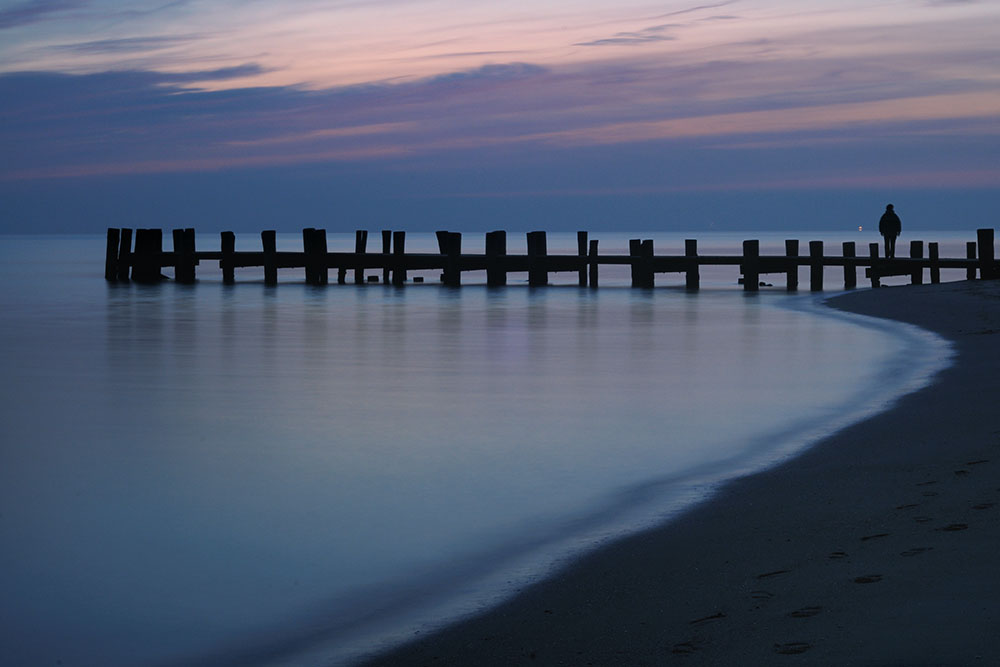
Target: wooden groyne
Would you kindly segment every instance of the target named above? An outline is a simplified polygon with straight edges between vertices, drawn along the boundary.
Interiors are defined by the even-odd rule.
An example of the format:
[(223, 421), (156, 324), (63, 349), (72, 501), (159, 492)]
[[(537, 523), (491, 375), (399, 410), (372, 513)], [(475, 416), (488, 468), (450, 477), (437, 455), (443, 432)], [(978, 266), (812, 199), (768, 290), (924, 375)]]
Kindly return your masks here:
[(405, 285), (409, 271), (437, 270), (444, 285), (460, 286), (463, 272), (485, 271), (488, 286), (506, 285), (508, 273), (527, 272), (529, 286), (547, 285), (550, 272), (577, 272), (580, 286), (598, 287), (600, 265), (629, 265), (632, 287), (653, 287), (656, 273), (683, 273), (687, 289), (699, 289), (701, 266), (733, 266), (739, 269), (744, 290), (758, 291), (763, 274), (784, 274), (788, 291), (798, 290), (799, 267), (809, 266), (809, 289), (822, 291), (825, 267), (843, 267), (843, 288), (852, 289), (858, 285), (858, 270), (863, 268), (873, 287), (878, 287), (882, 277), (909, 276), (913, 284), (922, 283), (927, 273), (932, 284), (940, 281), (940, 269), (964, 269), (968, 279), (1000, 277), (1000, 269), (994, 255), (994, 229), (978, 229), (976, 241), (967, 242), (965, 258), (941, 258), (938, 243), (925, 243), (911, 240), (908, 257), (879, 258), (879, 243), (869, 243), (867, 256), (858, 254), (855, 242), (843, 242), (840, 255), (828, 255), (823, 241), (810, 241), (803, 255), (798, 240), (786, 240), (784, 255), (761, 255), (759, 240), (745, 240), (740, 255), (700, 255), (697, 240), (686, 240), (683, 254), (655, 255), (652, 239), (630, 239), (628, 254), (599, 254), (599, 240), (589, 238), (587, 231), (577, 232), (577, 254), (548, 254), (545, 231), (527, 232), (527, 254), (507, 254), (507, 232), (495, 231), (485, 234), (485, 253), (462, 253), (462, 233), (437, 231), (438, 253), (406, 253), (405, 232), (382, 230), (380, 252), (369, 252), (367, 230), (356, 231), (354, 252), (328, 252), (326, 230), (310, 228), (302, 230), (302, 251), (277, 251), (275, 230), (262, 231), (260, 251), (235, 251), (235, 233), (221, 232), (219, 250), (197, 250), (193, 228), (172, 230), (172, 250), (164, 251), (162, 229), (135, 229), (123, 229), (107, 229), (106, 280), (154, 283), (164, 279), (162, 268), (173, 267), (177, 283), (194, 283), (197, 267), (202, 260), (218, 261), (226, 284), (235, 282), (235, 268), (263, 267), (265, 284), (276, 285), (278, 268), (302, 268), (307, 284), (328, 285), (331, 270), (337, 270), (337, 282), (374, 283)]

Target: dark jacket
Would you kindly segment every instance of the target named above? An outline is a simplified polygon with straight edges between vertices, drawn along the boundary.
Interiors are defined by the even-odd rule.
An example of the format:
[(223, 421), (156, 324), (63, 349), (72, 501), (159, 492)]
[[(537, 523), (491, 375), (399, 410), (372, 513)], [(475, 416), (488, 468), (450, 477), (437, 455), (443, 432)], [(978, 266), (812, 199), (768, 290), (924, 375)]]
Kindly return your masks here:
[(901, 231), (901, 221), (894, 211), (887, 210), (881, 217), (879, 223), (879, 230), (880, 234), (885, 235), (898, 236)]

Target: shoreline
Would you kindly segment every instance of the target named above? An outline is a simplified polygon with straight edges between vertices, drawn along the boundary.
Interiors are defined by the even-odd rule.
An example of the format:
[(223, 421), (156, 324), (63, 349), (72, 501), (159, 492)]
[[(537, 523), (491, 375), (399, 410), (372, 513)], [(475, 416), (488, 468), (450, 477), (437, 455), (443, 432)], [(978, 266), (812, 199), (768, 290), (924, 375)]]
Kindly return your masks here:
[(849, 293), (827, 300), (839, 310), (908, 322), (937, 333), (953, 343), (957, 358), (930, 386), (900, 398), (890, 409), (835, 433), (785, 464), (730, 482), (708, 501), (661, 527), (622, 539), (589, 555), (489, 611), (370, 659), (368, 665), (475, 664), (657, 664), (674, 661), (695, 664), (766, 663), (785, 658), (804, 664), (961, 663), (1000, 658), (1000, 642), (992, 638), (1000, 612), (1000, 581), (992, 562), (1000, 546), (1000, 459), (991, 461), (1000, 440), (1000, 417), (992, 416), (1000, 394), (995, 382), (1000, 366), (992, 333), (1000, 333), (1000, 284), (984, 282), (963, 282), (938, 285), (895, 287)]

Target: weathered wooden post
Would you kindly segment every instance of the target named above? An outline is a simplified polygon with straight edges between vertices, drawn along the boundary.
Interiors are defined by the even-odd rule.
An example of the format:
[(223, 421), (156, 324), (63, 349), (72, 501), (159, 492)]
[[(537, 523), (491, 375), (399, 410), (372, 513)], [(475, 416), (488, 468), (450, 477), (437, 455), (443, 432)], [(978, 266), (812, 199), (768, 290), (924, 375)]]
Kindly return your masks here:
[[(356, 230), (355, 249), (355, 259), (360, 262), (363, 258), (362, 255), (366, 254), (368, 235), (368, 230)], [(355, 284), (364, 284), (365, 281), (364, 270), (361, 266), (356, 266), (354, 273), (354, 280)]]
[(700, 267), (697, 259), (698, 255), (697, 244), (697, 239), (685, 239), (685, 256), (688, 260), (686, 271), (686, 288), (690, 290), (698, 290), (700, 287)]
[(744, 290), (754, 292), (759, 291), (759, 275), (760, 271), (759, 252), (759, 240), (743, 240), (743, 258), (742, 262)]
[(407, 272), (405, 266), (405, 231), (395, 231), (392, 236), (393, 252), (393, 261), (392, 285), (401, 286), (406, 282), (407, 276)]
[(485, 249), (487, 265), (487, 282), (488, 286), (502, 286), (506, 285), (507, 277), (505, 268), (502, 264), (502, 258), (506, 256), (507, 252), (506, 247), (506, 232), (502, 230), (487, 232), (485, 239)]
[(822, 241), (809, 241), (810, 259), (810, 287), (811, 291), (822, 291), (823, 287), (824, 267), (823, 263), (824, 253), (824, 245)]
[(172, 232), (175, 264), (175, 280), (182, 284), (192, 284), (196, 281), (195, 236), (193, 228), (173, 229)]
[(162, 229), (138, 229), (136, 233), (135, 254), (132, 272), (132, 279), (137, 282), (144, 283), (157, 283), (161, 277)]
[[(913, 240), (910, 244), (910, 258), (916, 260), (923, 260), (923, 255), (924, 245), (923, 241), (917, 240)], [(922, 263), (917, 262), (912, 269), (911, 274), (911, 284), (917, 285), (923, 283), (923, 268)]]
[(844, 288), (849, 290), (857, 288), (857, 268), (854, 260), (856, 257), (856, 246), (855, 242), (843, 242), (843, 248), (842, 253), (844, 261)]
[(459, 260), (461, 253), (461, 233), (444, 231), (436, 232), (440, 253), (445, 256), (444, 267), (442, 274), (442, 282), (448, 286), (459, 286), (461, 283), (461, 273), (459, 264)]
[(265, 285), (272, 286), (277, 284), (276, 242), (276, 234), (275, 230), (266, 230), (261, 232), (261, 239), (264, 258), (264, 277)]
[(527, 232), (527, 252), (529, 260), (529, 286), (543, 286), (548, 284), (548, 273), (545, 266), (547, 254), (547, 249), (546, 232), (542, 231)]
[(317, 278), (314, 272), (315, 268), (314, 258), (315, 252), (315, 228), (304, 228), (302, 231), (302, 237), (304, 260), (305, 283), (315, 285)]
[(119, 281), (128, 281), (130, 277), (130, 270), (132, 262), (132, 244), (133, 230), (130, 228), (121, 228), (120, 243), (117, 263), (118, 273), (117, 277)]
[(931, 284), (940, 284), (940, 279), (939, 245), (938, 242), (929, 242), (928, 248), (930, 280)]
[(869, 274), (872, 288), (878, 288), (881, 286), (880, 281), (880, 275), (878, 270), (879, 260), (879, 245), (876, 241), (872, 243), (869, 243), (869, 253), (870, 259)]
[(233, 284), (235, 281), (234, 262), (235, 244), (235, 234), (231, 231), (224, 231), (220, 233), (221, 239), (221, 250), (222, 256), (219, 265), (223, 273), (223, 284)]
[(655, 286), (655, 274), (653, 261), (654, 255), (653, 239), (647, 239), (642, 241), (640, 248), (641, 261), (642, 273), (641, 271), (642, 283), (642, 287), (651, 288)]
[(994, 230), (991, 228), (977, 230), (978, 248), (980, 271), (980, 279), (993, 279), (997, 277), (997, 273), (994, 260), (995, 256), (994, 241)]
[(117, 228), (107, 228), (107, 234), (106, 257), (106, 264), (105, 277), (107, 281), (115, 282), (118, 277), (118, 256), (120, 241), (121, 230)]
[(392, 230), (381, 230), (382, 244), (382, 252), (386, 263), (383, 268), (382, 277), (382, 281), (384, 285), (390, 284), (389, 256), (391, 251)]
[(598, 258), (599, 252), (599, 240), (589, 240), (588, 258), (589, 270), (589, 286), (596, 289), (599, 285), (599, 262)]
[(329, 275), (328, 271), (329, 267), (328, 249), (326, 228), (315, 230), (316, 238), (316, 270), (318, 274), (318, 285), (324, 285), (328, 284)]
[(976, 277), (976, 267), (974, 263), (977, 258), (977, 242), (971, 241), (966, 243), (967, 258), (971, 263), (967, 266), (966, 277), (967, 280), (974, 280)]
[(584, 231), (577, 231), (578, 257), (580, 257), (580, 267), (578, 273), (578, 285), (581, 287), (586, 287), (588, 283), (588, 266), (587, 262), (588, 242), (588, 232)]
[(629, 239), (629, 246), (631, 284), (632, 288), (641, 286), (641, 255), (642, 243), (641, 239)]
[(784, 241), (785, 247), (785, 255), (789, 260), (789, 264), (786, 271), (786, 287), (787, 291), (797, 291), (799, 283), (799, 267), (798, 263), (799, 251), (799, 241), (796, 239), (787, 239)]

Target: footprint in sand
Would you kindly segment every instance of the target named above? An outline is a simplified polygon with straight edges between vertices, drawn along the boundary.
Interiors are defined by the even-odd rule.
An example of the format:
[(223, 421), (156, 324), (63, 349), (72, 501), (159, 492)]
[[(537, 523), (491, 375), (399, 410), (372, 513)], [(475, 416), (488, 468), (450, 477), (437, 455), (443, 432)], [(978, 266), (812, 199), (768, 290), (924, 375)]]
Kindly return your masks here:
[(697, 651), (698, 647), (691, 642), (683, 642), (674, 645), (672, 649), (672, 653), (677, 654), (691, 654)]
[(727, 616), (723, 613), (718, 611), (718, 613), (708, 616), (691, 621), (690, 620), (690, 624), (695, 625), (699, 625), (724, 618)]
[(882, 575), (874, 574), (872, 575), (867, 575), (858, 577), (854, 579), (854, 582), (861, 584), (876, 583), (882, 580)]
[(843, 559), (849, 557), (848, 553), (841, 551), (836, 551), (829, 554), (828, 558), (833, 559)]
[(884, 537), (886, 537), (890, 534), (886, 533), (879, 533), (876, 534), (865, 536), (861, 538), (860, 537), (861, 541), (867, 541)]
[(932, 547), (918, 547), (909, 549), (901, 553), (900, 555), (906, 557), (910, 557), (924, 553), (928, 551), (932, 550)]
[(963, 523), (956, 523), (935, 529), (939, 531), (949, 532), (953, 532), (965, 530), (968, 528), (968, 525)]
[(805, 607), (788, 613), (788, 617), (799, 618), (805, 618), (814, 616), (818, 614), (822, 611), (822, 607), (818, 606), (812, 606), (810, 607)]
[(774, 594), (767, 591), (759, 590), (754, 590), (749, 594), (752, 599), (764, 600), (765, 599), (770, 599), (774, 597)]
[(774, 644), (775, 653), (788, 655), (795, 654), (800, 654), (805, 652), (811, 648), (810, 644), (803, 642), (790, 642), (792, 643)]

